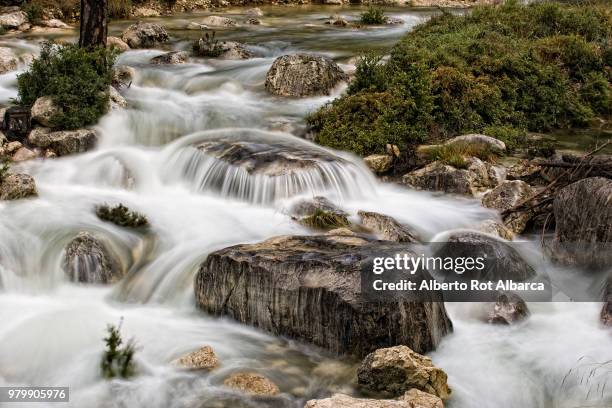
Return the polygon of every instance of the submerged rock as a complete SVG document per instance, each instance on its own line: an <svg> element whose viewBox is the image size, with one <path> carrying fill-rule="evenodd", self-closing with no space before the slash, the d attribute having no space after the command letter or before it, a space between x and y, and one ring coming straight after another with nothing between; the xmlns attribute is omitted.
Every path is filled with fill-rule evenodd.
<svg viewBox="0 0 612 408"><path fill-rule="evenodd" d="M224 381L224 385L228 387L248 394L262 396L273 396L279 394L280 391L277 385L263 375L256 373L242 372L240 373L234 373Z"/></svg>
<svg viewBox="0 0 612 408"><path fill-rule="evenodd" d="M182 64L187 62L189 57L188 53L183 51L173 51L155 57L150 60L151 64L155 64L159 65L166 64Z"/></svg>
<svg viewBox="0 0 612 408"><path fill-rule="evenodd" d="M24 174L17 174L9 173L0 180L0 200L16 200L26 198L35 197L38 195L34 179L30 175Z"/></svg>
<svg viewBox="0 0 612 408"><path fill-rule="evenodd" d="M442 399L447 399L450 395L451 391L447 383L447 374L441 369L433 365L430 358L417 353L406 346L397 346L388 348L379 349L366 356L358 370L358 384L373 392L381 392L394 397L399 397L413 388L435 395Z"/></svg>
<svg viewBox="0 0 612 408"><path fill-rule="evenodd" d="M612 185L612 180L601 177L593 177L580 180L564 188L556 194L553 204L556 225L555 230L554 245L555 257L564 263L592 268L605 268L612 264L612 252L609 247L612 243Z"/></svg>
<svg viewBox="0 0 612 408"><path fill-rule="evenodd" d="M338 83L347 79L346 75L338 65L331 59L324 57L305 54L298 54L296 55L287 55L279 57L273 63L266 76L265 86L267 91L275 95L301 97L319 95L329 95L331 91Z"/></svg>
<svg viewBox="0 0 612 408"><path fill-rule="evenodd" d="M48 96L44 96L37 99L36 100L31 109L31 117L33 121L43 126L48 127L52 126L51 122L53 117L61 113L60 107L56 105L52 98Z"/></svg>
<svg viewBox="0 0 612 408"><path fill-rule="evenodd" d="M201 20L201 24L211 27L232 27L236 25L236 21L230 18L221 16L215 16L214 15L205 17Z"/></svg>
<svg viewBox="0 0 612 408"><path fill-rule="evenodd" d="M103 242L88 232L81 232L67 245L63 265L64 270L70 280L77 282L86 283L106 284L113 283L122 278L124 274L120 263L115 254L112 253Z"/></svg>
<svg viewBox="0 0 612 408"><path fill-rule="evenodd" d="M132 48L150 48L160 43L164 43L169 40L169 36L165 28L159 24L151 23L147 23L139 21L139 22L131 26L125 31L123 33L121 39Z"/></svg>
<svg viewBox="0 0 612 408"><path fill-rule="evenodd" d="M180 367L193 370L211 370L219 366L219 361L213 349L209 346L205 346L176 360L175 364Z"/></svg>
<svg viewBox="0 0 612 408"><path fill-rule="evenodd" d="M255 8L251 8L246 10L245 14L249 15L250 16L260 17L264 15L263 11L260 8L256 7Z"/></svg>
<svg viewBox="0 0 612 408"><path fill-rule="evenodd" d="M500 293L489 314L488 318L488 322L494 324L503 324L507 325L515 323L525 319L530 313L526 303L521 297L513 293Z"/></svg>
<svg viewBox="0 0 612 408"><path fill-rule="evenodd" d="M337 26L344 27L348 26L348 22L344 17L337 15L332 15L326 23L327 24Z"/></svg>
<svg viewBox="0 0 612 408"><path fill-rule="evenodd" d="M535 195L535 190L529 185L523 181L517 180L506 181L485 194L482 198L482 203L484 207L495 209L501 212L510 209L527 198ZM527 224L534 214L525 210L520 212L514 212L504 218L504 224L514 233L519 234L523 232Z"/></svg>
<svg viewBox="0 0 612 408"><path fill-rule="evenodd" d="M30 133L28 137L28 141L31 145L45 149L48 148L56 152L58 156L61 156L84 152L93 148L97 141L97 135L93 129L81 129L66 131L56 131L54 132L47 128L34 128Z"/></svg>
<svg viewBox="0 0 612 408"><path fill-rule="evenodd" d="M18 66L18 59L11 48L5 47L0 47L0 74L3 74L7 72L16 70Z"/></svg>
<svg viewBox="0 0 612 408"><path fill-rule="evenodd" d="M414 233L391 217L374 212L358 211L358 214L361 218L361 222L363 226L377 234L381 239L390 241L415 243L419 242Z"/></svg>
<svg viewBox="0 0 612 408"><path fill-rule="evenodd" d="M214 315L227 315L239 321L276 334L304 340L338 353L349 353L362 356L380 347L405 344L420 352L432 350L452 327L442 302L438 292L430 292L430 298L415 302L391 296L384 302L370 299L361 292L361 270L374 255L386 250L412 254L404 244L383 244L359 236L333 235L313 236L280 236L257 244L239 245L212 252L201 265L194 283L197 306Z"/></svg>

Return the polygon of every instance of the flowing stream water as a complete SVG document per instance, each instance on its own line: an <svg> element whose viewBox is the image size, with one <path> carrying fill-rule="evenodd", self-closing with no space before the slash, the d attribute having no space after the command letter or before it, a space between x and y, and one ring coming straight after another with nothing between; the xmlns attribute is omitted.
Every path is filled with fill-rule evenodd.
<svg viewBox="0 0 612 408"><path fill-rule="evenodd" d="M328 97L284 99L267 95L263 86L266 72L276 56L303 51L328 55L350 69L351 58L363 51L388 48L409 29L433 15L431 10L389 9L387 13L406 21L405 25L365 29L342 29L323 24L327 16L341 10L333 7L264 7L263 25L219 30L217 36L247 43L259 57L242 61L203 60L175 66L150 65L148 61L165 50L132 50L121 55L118 63L133 66L138 74L125 95L130 108L109 113L99 122L100 141L96 150L80 155L24 163L16 167L35 177L40 195L39 199L0 203L0 385L70 386L70 407L302 407L306 400L339 392L354 394L354 361L338 358L301 343L275 337L227 319L211 318L196 309L192 281L200 262L212 251L235 244L260 241L277 235L312 233L290 219L284 210L298 198L326 195L355 217L358 209L382 212L416 228L423 237L430 238L443 231L469 226L495 216L476 201L413 191L378 182L355 156L321 149L294 135L303 133L303 116L344 91L341 87ZM604 362L612 359L611 333L598 326L599 303L530 304L533 314L526 322L510 327L487 326L480 319L477 304L447 304L455 329L430 357L448 373L453 396L446 405L452 408L566 408L582 406L612 406L609 389L587 399L588 390L606 377L584 382L566 377L569 370L586 362ZM251 141L318 150L335 155L339 159L280 182L235 171L192 148L190 144L230 136ZM61 267L65 245L81 230L105 235L132 271L122 282L109 288L69 283ZM130 381L100 379L99 371L105 327L121 320L124 336L137 340L139 375ZM221 386L227 374L238 369L259 370L279 385L283 395L274 401L253 401ZM98 220L93 211L96 204L120 202L147 215L152 226L148 235L132 232ZM171 361L206 344L212 346L223 364L209 375L178 370ZM198 33L182 29L203 15L198 13L153 19L166 25L175 39L166 49L187 49ZM14 47L20 53L36 52L41 36L35 34L17 38L1 38L0 45ZM0 76L0 98L4 103L16 95L15 72ZM112 24L111 32L118 35L131 21L119 21ZM356 19L359 7L341 9L342 14ZM240 20L246 20L243 9L226 12ZM75 32L45 36L74 40Z"/></svg>

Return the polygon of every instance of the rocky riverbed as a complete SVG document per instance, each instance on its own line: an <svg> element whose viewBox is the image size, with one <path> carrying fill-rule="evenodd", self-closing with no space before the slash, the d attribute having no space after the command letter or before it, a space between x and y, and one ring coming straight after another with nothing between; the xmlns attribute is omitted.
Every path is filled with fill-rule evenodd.
<svg viewBox="0 0 612 408"><path fill-rule="evenodd" d="M187 13L117 21L111 24L109 45L121 51L114 72L109 111L95 127L64 132L52 129L54 102L41 97L29 111L32 127L21 136L9 132L1 141L2 153L12 164L0 173L0 318L0 385L69 385L73 407L432 407L498 407L569 408L585 403L610 404L612 394L605 388L610 336L609 284L600 269L610 262L601 248L586 260L576 256L566 242L609 242L611 182L605 172L608 155L589 162L592 173L565 175L552 165L569 166L583 159L575 153L532 160L524 151L509 156L505 143L485 135L464 135L440 145L420 147L410 168L403 168L397 147L390 145L386 154L363 158L311 144L303 117L345 91L360 51L387 49L404 33L436 13L433 9L387 8L388 24L365 28L356 22L363 6L314 6L294 8L268 6ZM375 303L361 294L361 268L379 251L400 251L412 257L432 240L462 244L463 257L483 248L498 260L494 276L525 281L551 275L561 276L558 303L527 302L505 294L492 303L445 303L437 292L417 303L398 299ZM37 54L42 40L75 41L75 30L57 23L26 27L5 17L12 25L0 41L0 101L8 110L4 121L20 116L9 107L16 94L16 77ZM99 365L105 326L122 320L125 336L136 340L137 377L129 381L100 379ZM444 162L427 152L460 148L477 153L483 145L490 154L465 154L460 164ZM587 264L598 288L571 287ZM217 41L191 44L214 28ZM536 207L521 205L540 195L549 200ZM454 246L436 244L439 252L454 252ZM554 256L541 249L541 236ZM589 371L593 380L580 381Z"/></svg>

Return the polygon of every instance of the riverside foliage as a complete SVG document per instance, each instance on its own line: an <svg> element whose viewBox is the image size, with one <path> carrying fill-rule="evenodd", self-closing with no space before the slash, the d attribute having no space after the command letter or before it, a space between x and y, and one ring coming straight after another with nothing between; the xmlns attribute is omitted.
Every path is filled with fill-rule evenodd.
<svg viewBox="0 0 612 408"><path fill-rule="evenodd" d="M109 106L109 89L112 79L112 67L116 56L114 52L101 47L92 50L81 48L73 44L63 46L47 43L42 46L40 56L32 62L29 70L17 76L19 104L30 106L40 97L48 95L61 110L51 120L53 127L59 129L75 129L95 124L107 111Z"/></svg>
<svg viewBox="0 0 612 408"><path fill-rule="evenodd" d="M585 125L596 116L611 114L612 42L612 6L563 5L547 2L525 5L509 2L501 6L475 8L469 15L459 16L445 13L417 27L394 47L387 62L376 56L365 56L358 65L355 78L345 95L333 101L309 116L307 120L317 134L316 141L320 144L361 154L383 153L387 142L404 148L428 141L441 140L458 134L472 132L489 132L514 146L526 131L545 131L556 128Z"/></svg>

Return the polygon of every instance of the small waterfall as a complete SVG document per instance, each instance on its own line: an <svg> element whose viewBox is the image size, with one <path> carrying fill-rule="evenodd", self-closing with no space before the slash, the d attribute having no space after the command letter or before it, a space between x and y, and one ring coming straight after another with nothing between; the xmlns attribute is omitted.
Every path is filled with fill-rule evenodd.
<svg viewBox="0 0 612 408"><path fill-rule="evenodd" d="M369 172L357 163L338 156L325 149L287 134L241 129L223 129L225 130L201 132L182 139L170 152L165 171L171 180L182 179L194 190L204 192L211 191L228 198L234 198L257 204L268 204L299 195L330 195L343 200L363 197L368 194L375 195L375 181Z"/></svg>

